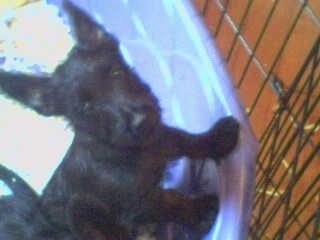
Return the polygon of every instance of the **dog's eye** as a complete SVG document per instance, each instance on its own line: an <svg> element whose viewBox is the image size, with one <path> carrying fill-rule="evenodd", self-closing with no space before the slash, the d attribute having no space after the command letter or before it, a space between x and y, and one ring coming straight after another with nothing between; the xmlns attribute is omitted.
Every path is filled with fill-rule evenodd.
<svg viewBox="0 0 320 240"><path fill-rule="evenodd" d="M91 103L89 102L84 102L82 106L82 107L84 111L90 109L91 105Z"/></svg>
<svg viewBox="0 0 320 240"><path fill-rule="evenodd" d="M85 110L83 111L90 109L92 105L93 97L89 92L82 92L79 96L79 100L82 110Z"/></svg>
<svg viewBox="0 0 320 240"><path fill-rule="evenodd" d="M122 73L122 71L117 67L112 67L110 73L111 77L117 78L121 77Z"/></svg>
<svg viewBox="0 0 320 240"><path fill-rule="evenodd" d="M120 75L122 73L120 71L116 70L115 70L111 72L111 75L114 77L116 77Z"/></svg>

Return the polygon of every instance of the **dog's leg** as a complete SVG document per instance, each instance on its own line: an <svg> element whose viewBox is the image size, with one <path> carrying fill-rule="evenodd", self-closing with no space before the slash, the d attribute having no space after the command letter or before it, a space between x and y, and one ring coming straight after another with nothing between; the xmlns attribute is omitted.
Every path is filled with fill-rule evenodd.
<svg viewBox="0 0 320 240"><path fill-rule="evenodd" d="M139 211L140 213L135 220L136 223L144 224L154 222L173 222L200 229L204 232L208 231L218 212L219 208L219 200L217 195L213 194L201 196L193 199L184 195L173 189L167 190L157 188L151 190L143 196L143 206L139 206Z"/></svg>
<svg viewBox="0 0 320 240"><path fill-rule="evenodd" d="M218 197L214 194L207 195L198 198L192 199L182 194L175 190L167 190L161 189L158 185L162 177L166 162L163 161L163 157L160 152L159 154L149 152L150 155L144 153L139 166L139 174L136 185L136 190L141 201L138 201L144 203L140 208L144 209L142 214L146 221L157 221L161 220L193 225L200 224L210 218L211 223L218 211L219 205Z"/></svg>
<svg viewBox="0 0 320 240"><path fill-rule="evenodd" d="M224 117L219 120L215 124L210 130L202 134L190 134L184 131L179 130L174 128L170 128L164 127L161 131L161 136L159 141L160 149L166 149L167 159L173 159L180 156L185 156L189 157L193 159L206 158L211 158L217 162L222 158L223 158L230 154L237 144L239 136L239 130L240 126L238 121L232 117Z"/></svg>
<svg viewBox="0 0 320 240"><path fill-rule="evenodd" d="M68 216L70 227L74 235L80 240L86 240L90 239L95 240L132 240L126 228L120 224L117 223L116 217L109 213L108 209L97 199L96 199L91 196L86 196L74 195L71 199L69 203L67 208Z"/></svg>

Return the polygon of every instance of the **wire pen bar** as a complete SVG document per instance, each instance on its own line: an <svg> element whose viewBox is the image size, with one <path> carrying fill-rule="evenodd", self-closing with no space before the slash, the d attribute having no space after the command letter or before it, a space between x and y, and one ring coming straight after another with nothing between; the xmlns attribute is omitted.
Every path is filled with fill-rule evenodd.
<svg viewBox="0 0 320 240"><path fill-rule="evenodd" d="M278 144L278 149L280 149L282 145L282 143L285 143L285 139L288 138L288 133L289 135L290 131L294 126L293 121L291 121L291 123L287 128L287 130L285 134L281 140L280 141L279 146ZM297 136L295 135L291 137L291 141L287 143L287 145L283 148L288 150L288 146L290 146L294 140L294 138ZM287 114L287 118L285 120L287 121L283 121L284 125L288 120L290 116L291 111L289 109L289 114ZM278 166L273 166L273 165L271 166L274 172L276 172ZM313 105L317 105L318 101L319 101L319 97L314 101ZM316 130L318 125L316 124L315 123L313 131L315 131ZM278 130L278 133L274 139L275 141L273 141L274 143L276 140L277 137L278 139L279 132ZM265 158L261 157L263 162L266 158L269 156L265 155ZM279 155L282 156L286 153L284 152ZM257 184L258 188L260 184L260 182L259 181ZM278 122L275 123L278 124ZM299 132L295 133L298 134L298 133ZM271 150L273 149L272 147ZM264 144L263 146L265 146Z"/></svg>
<svg viewBox="0 0 320 240"><path fill-rule="evenodd" d="M268 166L268 170L272 169L269 175L267 170L264 172L264 176L260 178L257 184L257 188L264 186L272 186L275 190L272 195L273 197L283 183L287 176L289 170L295 169L296 171L298 163L297 162L299 154L302 150L311 140L312 135L314 134L320 123L320 119L318 119L313 128L305 137L304 141L302 143L304 132L302 129L305 121L314 110L319 106L320 96L319 91L309 109L304 108L311 104L307 102L311 100L312 93L319 83L319 75L315 78L309 78L309 81L305 81L304 87L308 87L310 94L306 94L307 97L297 113L297 117L302 111L304 114L304 122L300 123L299 127L296 129L295 133L285 147L279 158L274 161L270 161L270 163L274 162L277 164L275 165ZM273 200L270 198L268 202L265 202L263 197L261 200L261 196L256 198L254 209L257 203L262 202L258 217L256 221L257 225L261 229L262 233L267 229L265 228L261 228L261 220L265 212L270 214L264 218L266 222L266 227L269 225L272 220L274 215L279 209L283 203L280 199L277 205L275 204L272 211L266 211ZM300 142L300 146L296 148L296 152L290 165L287 169L277 181L275 186L271 179L276 179L275 175L279 172L279 168L281 165L281 160L283 156L287 154L293 144L294 139L299 135L302 136L297 140ZM320 148L319 143L313 147L312 157L309 157L300 168L299 172L294 175L292 175L291 182L292 186L288 185L286 192L288 192L287 199L290 199L290 195L294 186L304 174L306 174L309 164L315 160L316 156L318 157L319 148ZM315 62L320 62L315 60L318 54L317 52L313 51L312 52L316 57L311 62L313 63L313 67L316 67ZM291 123L288 128L284 138L287 138L293 123ZM319 39L318 41L314 50L319 50ZM313 69L310 75L314 75L315 70ZM290 219L290 216L285 216L284 219ZM313 85L311 80L315 80L315 84ZM265 147L264 141L260 143ZM318 188L319 186L319 179L317 178ZM286 206L289 206L290 201L288 201ZM263 161L267 161L269 159L264 158ZM283 138L281 142L286 142ZM297 99L294 104L298 102ZM276 119L276 125L278 122Z"/></svg>
<svg viewBox="0 0 320 240"><path fill-rule="evenodd" d="M320 3L314 0L284 1L276 0L272 1L246 0L237 1L227 0L194 0L196 6L209 26L231 74L234 79L234 84L243 98L249 117L259 139L260 147L256 165L256 193L254 198L252 215L248 239L258 240L307 239L320 239L320 176L318 172L320 161L320 24ZM278 43L270 46L266 43L266 39L271 39L270 34L276 35L279 29L282 33L281 37L275 38ZM250 33L250 25L255 18L260 24L258 29L254 29L254 33ZM287 16L289 6L293 9L284 26L280 17ZM304 47L299 59L294 59L295 55L299 50L301 42ZM264 52L268 55L268 51L273 51L272 55L267 61ZM294 60L300 63L291 67L290 63ZM301 39L309 44L303 45ZM241 67L235 66L238 62ZM282 73L279 69L285 69Z"/></svg>

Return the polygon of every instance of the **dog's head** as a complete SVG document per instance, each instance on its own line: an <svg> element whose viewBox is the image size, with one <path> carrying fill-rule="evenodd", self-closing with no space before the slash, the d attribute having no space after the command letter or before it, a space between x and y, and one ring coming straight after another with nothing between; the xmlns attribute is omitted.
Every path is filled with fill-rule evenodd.
<svg viewBox="0 0 320 240"><path fill-rule="evenodd" d="M43 115L51 116L56 115L64 116L69 120L76 131L80 131L103 141L116 145L130 146L138 144L143 141L141 137L147 135L159 121L159 107L156 99L152 94L148 86L141 82L136 73L127 65L120 52L117 39L89 17L86 13L69 1L64 1L64 7L70 19L71 26L76 43L65 61L57 67L51 76L35 76L17 73L0 72L0 87L10 96Z"/></svg>

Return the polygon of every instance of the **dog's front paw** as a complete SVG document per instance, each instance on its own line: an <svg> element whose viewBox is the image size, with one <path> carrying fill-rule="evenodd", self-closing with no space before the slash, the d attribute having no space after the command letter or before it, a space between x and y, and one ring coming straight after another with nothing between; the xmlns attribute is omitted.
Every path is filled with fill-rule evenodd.
<svg viewBox="0 0 320 240"><path fill-rule="evenodd" d="M210 131L209 136L211 138L210 145L211 152L210 157L214 159L219 163L220 159L225 157L233 151L236 146L238 142L240 129L240 125L238 121L233 117L225 117L220 119L219 119Z"/></svg>

